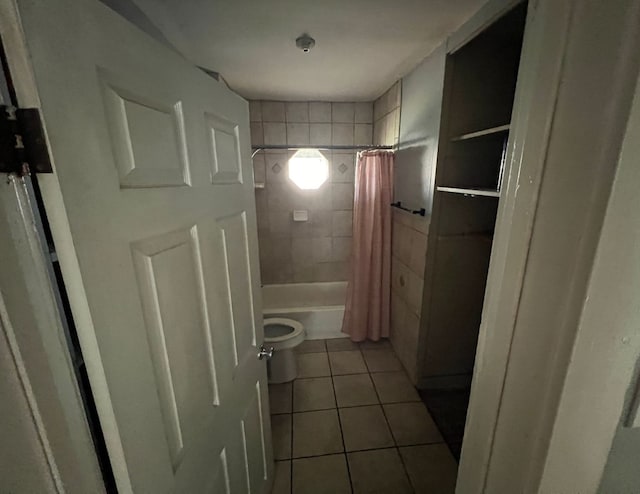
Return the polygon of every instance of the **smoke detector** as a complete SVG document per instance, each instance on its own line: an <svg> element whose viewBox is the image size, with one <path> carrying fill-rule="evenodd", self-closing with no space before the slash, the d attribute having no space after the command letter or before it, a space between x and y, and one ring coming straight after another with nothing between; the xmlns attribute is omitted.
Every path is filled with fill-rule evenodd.
<svg viewBox="0 0 640 494"><path fill-rule="evenodd" d="M305 53L308 53L315 45L315 40L307 34L304 34L296 39L296 46L300 49Z"/></svg>

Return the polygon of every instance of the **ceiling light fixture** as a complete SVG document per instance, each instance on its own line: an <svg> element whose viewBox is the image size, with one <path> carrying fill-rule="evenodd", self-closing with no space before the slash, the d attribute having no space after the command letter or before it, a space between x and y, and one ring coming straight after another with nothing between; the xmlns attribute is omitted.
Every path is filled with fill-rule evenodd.
<svg viewBox="0 0 640 494"><path fill-rule="evenodd" d="M315 40L307 34L304 34L296 39L296 46L300 49L305 53L308 53L315 45Z"/></svg>

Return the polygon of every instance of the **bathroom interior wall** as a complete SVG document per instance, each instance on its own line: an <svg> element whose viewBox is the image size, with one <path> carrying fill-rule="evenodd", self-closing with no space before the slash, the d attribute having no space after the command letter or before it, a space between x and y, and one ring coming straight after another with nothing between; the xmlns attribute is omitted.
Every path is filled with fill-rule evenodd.
<svg viewBox="0 0 640 494"><path fill-rule="evenodd" d="M417 351L419 338L420 320L422 312L422 303L429 217L425 217L394 208L393 213L391 304L391 324L390 339L396 353L414 384L419 383L418 355Z"/></svg>
<svg viewBox="0 0 640 494"><path fill-rule="evenodd" d="M394 146L398 143L399 135L400 118L401 96L401 81L397 81L384 93L373 104L374 111L373 143L376 145L389 146Z"/></svg>
<svg viewBox="0 0 640 494"><path fill-rule="evenodd" d="M395 182L395 201L401 201L407 208L414 209L425 208L428 214L432 211L435 174L444 82L444 74L446 54L446 46L443 44L426 58L410 73L402 79L401 115L399 129L398 149L396 153Z"/></svg>
<svg viewBox="0 0 640 494"><path fill-rule="evenodd" d="M253 158L261 272L262 284L334 281L347 280L351 252L352 220L355 168L355 153L351 151L322 151L330 163L329 179L318 190L302 190L288 179L288 160L295 151L261 151ZM372 145L373 125L373 103L250 101L250 112L252 145L326 146L331 145ZM308 222L293 222L293 210L307 210Z"/></svg>
<svg viewBox="0 0 640 494"><path fill-rule="evenodd" d="M394 85L374 103L374 144L396 145L394 201L401 201L403 206L412 210L425 209L427 213L425 217L393 208L392 265L391 342L405 369L415 385L421 385L424 379L419 350L428 232L434 194L433 190L443 93L446 47L444 43L424 60L410 73Z"/></svg>

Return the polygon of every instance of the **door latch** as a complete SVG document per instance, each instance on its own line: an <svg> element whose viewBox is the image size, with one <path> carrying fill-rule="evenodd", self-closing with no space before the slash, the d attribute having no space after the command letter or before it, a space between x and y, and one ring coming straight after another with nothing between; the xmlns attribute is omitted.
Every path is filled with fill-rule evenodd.
<svg viewBox="0 0 640 494"><path fill-rule="evenodd" d="M267 348L262 344L257 355L259 360L262 360L266 358L268 360L272 358L274 352L274 348L273 347Z"/></svg>

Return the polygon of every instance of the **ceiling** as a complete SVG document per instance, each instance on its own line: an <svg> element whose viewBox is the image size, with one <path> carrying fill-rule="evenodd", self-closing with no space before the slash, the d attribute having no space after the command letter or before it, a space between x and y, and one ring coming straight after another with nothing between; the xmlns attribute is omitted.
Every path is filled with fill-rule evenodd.
<svg viewBox="0 0 640 494"><path fill-rule="evenodd" d="M397 80L407 73L482 6L484 0L163 0L132 0L180 52L197 65L220 73L234 91L249 99L355 101L369 101L378 97ZM295 47L295 39L304 32L316 39L316 47L308 55Z"/></svg>

